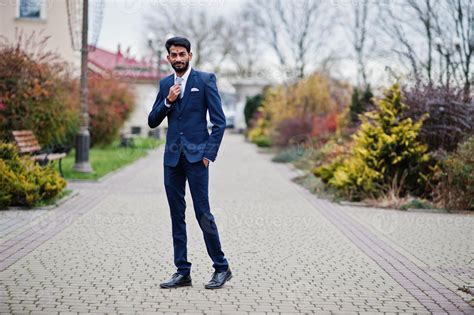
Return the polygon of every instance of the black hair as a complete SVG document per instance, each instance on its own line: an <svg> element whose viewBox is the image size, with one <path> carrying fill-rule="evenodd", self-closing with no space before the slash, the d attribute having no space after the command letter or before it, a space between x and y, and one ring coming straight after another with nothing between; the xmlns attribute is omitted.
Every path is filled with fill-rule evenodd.
<svg viewBox="0 0 474 315"><path fill-rule="evenodd" d="M169 54L170 50L170 47L173 46L178 46L186 48L187 52L189 53L191 50L191 45L190 41L186 38L177 36L178 37L173 37L168 39L166 42L165 46Z"/></svg>

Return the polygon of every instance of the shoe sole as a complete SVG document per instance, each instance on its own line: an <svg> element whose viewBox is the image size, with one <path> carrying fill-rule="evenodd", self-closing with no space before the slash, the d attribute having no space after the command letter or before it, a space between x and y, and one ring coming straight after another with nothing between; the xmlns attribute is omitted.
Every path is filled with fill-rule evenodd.
<svg viewBox="0 0 474 315"><path fill-rule="evenodd" d="M184 283L186 284L182 284L171 286L164 286L160 285L160 288L165 289L177 288L179 287L192 286L192 283Z"/></svg>
<svg viewBox="0 0 474 315"><path fill-rule="evenodd" d="M216 287L207 287L205 286L206 289L218 289L223 287L227 281L231 280L232 278L232 273L227 280L221 285Z"/></svg>

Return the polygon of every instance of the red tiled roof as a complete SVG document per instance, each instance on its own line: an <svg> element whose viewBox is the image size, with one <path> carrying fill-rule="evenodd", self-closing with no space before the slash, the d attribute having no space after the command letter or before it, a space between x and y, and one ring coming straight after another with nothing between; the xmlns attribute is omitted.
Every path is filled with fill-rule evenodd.
<svg viewBox="0 0 474 315"><path fill-rule="evenodd" d="M144 80L157 81L157 70L155 61L145 59L139 60L129 56L124 55L120 50L120 49L115 53L96 47L90 47L92 48L89 52L88 57L89 67L92 71L100 73L113 73L114 75L127 80ZM165 77L169 73L161 73L161 77ZM161 64L166 63L162 59Z"/></svg>

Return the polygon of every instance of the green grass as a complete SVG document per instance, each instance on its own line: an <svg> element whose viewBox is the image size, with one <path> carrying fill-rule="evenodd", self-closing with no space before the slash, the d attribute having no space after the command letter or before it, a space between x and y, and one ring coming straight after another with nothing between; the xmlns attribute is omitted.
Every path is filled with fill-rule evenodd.
<svg viewBox="0 0 474 315"><path fill-rule="evenodd" d="M305 170L309 168L311 169L315 166L315 161L313 156L314 154L314 150L310 148L300 147L296 146L292 146L276 152L275 156L272 159L273 162L280 163L292 163L298 168Z"/></svg>
<svg viewBox="0 0 474 315"><path fill-rule="evenodd" d="M436 209L435 205L430 203L429 201L417 199L415 198L413 199L412 199L408 202L404 204L403 203L400 207L401 210L416 209Z"/></svg>
<svg viewBox="0 0 474 315"><path fill-rule="evenodd" d="M270 138L266 136L260 136L256 138L251 141L256 144L258 147L267 148L272 146L272 143Z"/></svg>
<svg viewBox="0 0 474 315"><path fill-rule="evenodd" d="M139 158L146 155L148 150L153 149L164 143L164 141L151 138L134 138L135 147L120 147L118 139L110 145L101 147L94 147L89 150L89 160L93 169L93 173L83 173L72 170L75 163L75 150L73 149L69 152L68 156L62 160L62 167L65 179L80 179L97 180L109 173L135 161ZM55 164L55 168L59 170L57 161Z"/></svg>
<svg viewBox="0 0 474 315"><path fill-rule="evenodd" d="M312 193L317 195L318 197L335 201L336 196L333 191L329 188L327 188L321 180L313 174L305 171L305 174L301 176L295 177L292 181L299 184L307 189Z"/></svg>
<svg viewBox="0 0 474 315"><path fill-rule="evenodd" d="M290 147L282 150L276 153L272 159L273 162L280 163L288 163L292 162L298 158L299 158L299 151L296 149L298 148Z"/></svg>

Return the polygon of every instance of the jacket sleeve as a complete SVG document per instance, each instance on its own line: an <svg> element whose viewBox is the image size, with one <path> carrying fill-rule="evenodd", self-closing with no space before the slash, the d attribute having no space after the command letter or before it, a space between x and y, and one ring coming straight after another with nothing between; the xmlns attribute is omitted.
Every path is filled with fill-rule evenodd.
<svg viewBox="0 0 474 315"><path fill-rule="evenodd" d="M155 128L160 125L169 112L173 107L173 106L169 107L165 106L165 97L162 93L162 86L160 82L160 86L159 91L151 111L149 114L148 119L148 124L150 128Z"/></svg>
<svg viewBox="0 0 474 315"><path fill-rule="evenodd" d="M203 157L213 161L216 159L217 155L224 133L226 125L226 121L224 113L222 107L221 99L218 91L216 81L216 77L214 74L210 74L210 75L205 82L206 84L205 91L206 100L208 105L209 115L210 120L213 125L212 130L205 148Z"/></svg>

